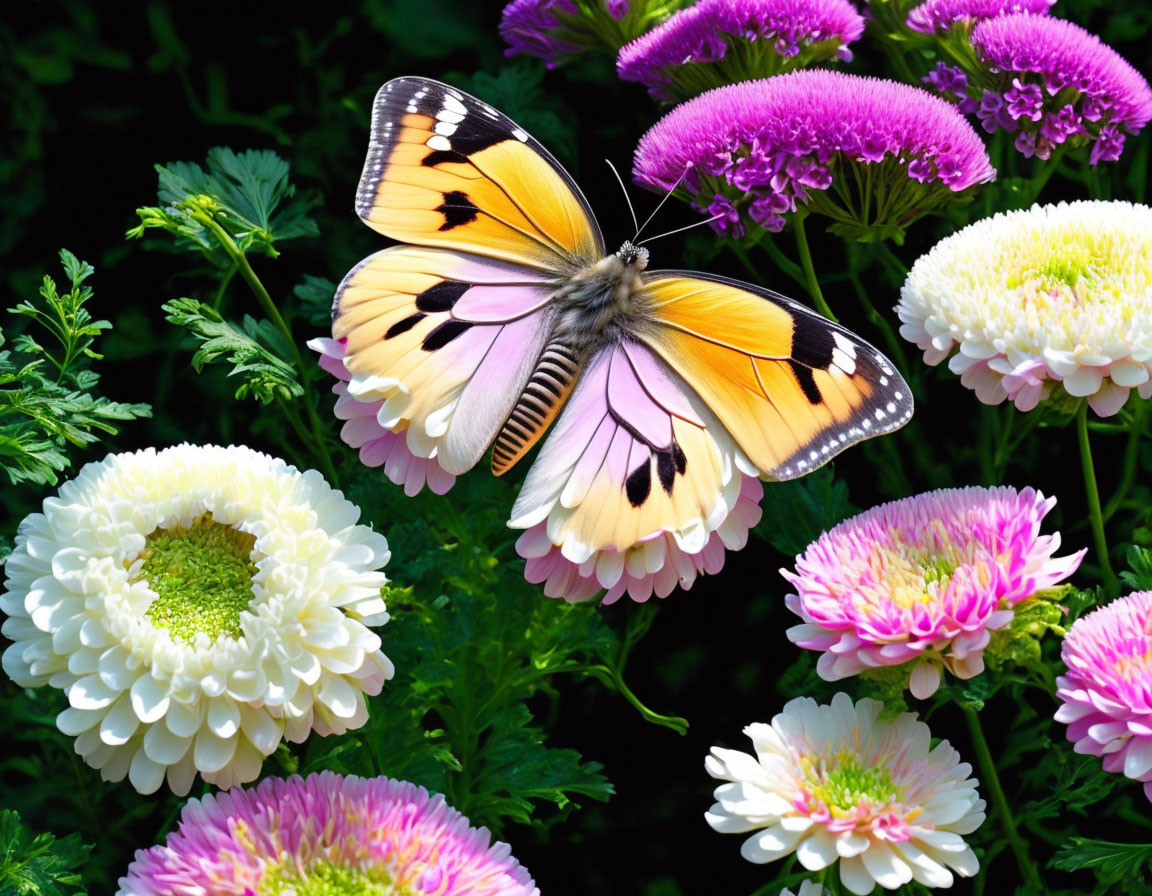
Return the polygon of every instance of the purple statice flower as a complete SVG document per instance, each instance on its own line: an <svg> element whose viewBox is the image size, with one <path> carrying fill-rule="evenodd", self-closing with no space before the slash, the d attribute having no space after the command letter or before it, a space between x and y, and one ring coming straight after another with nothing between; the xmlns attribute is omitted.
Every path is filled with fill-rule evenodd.
<svg viewBox="0 0 1152 896"><path fill-rule="evenodd" d="M976 22L1014 13L1025 12L1046 16L1055 0L925 0L908 13L906 25L909 29L926 34L945 34L956 24L971 26Z"/></svg>
<svg viewBox="0 0 1152 896"><path fill-rule="evenodd" d="M1144 77L1099 38L1070 22L1032 13L1018 13L981 21L971 32L971 43L982 70L969 73L971 83L986 85L973 99L979 102L975 110L985 130L1016 133L1015 146L1023 155L1047 159L1060 144L1075 146L1091 145L1090 164L1117 159L1122 151L1126 134L1138 133L1152 117L1152 91Z"/></svg>
<svg viewBox="0 0 1152 896"><path fill-rule="evenodd" d="M832 58L851 59L848 46L862 35L865 21L850 0L702 0L694 5L675 14L662 24L622 48L617 61L617 72L623 80L643 82L655 99L670 100L689 98L711 88L800 68Z"/></svg>
<svg viewBox="0 0 1152 896"><path fill-rule="evenodd" d="M667 16L672 4L669 0L514 0L504 8L499 29L502 37L509 45L507 57L522 53L545 59L549 68L582 50L597 46L606 46L615 51Z"/></svg>
<svg viewBox="0 0 1152 896"><path fill-rule="evenodd" d="M925 84L943 94L952 94L956 96L964 96L968 85L968 80L961 68L940 62L935 69L921 79Z"/></svg>
<svg viewBox="0 0 1152 896"><path fill-rule="evenodd" d="M980 138L954 107L924 90L900 83L824 70L804 70L712 90L672 110L643 136L635 154L633 173L636 182L659 191L679 189L710 217L723 210L717 199L723 195L739 214L739 221L727 216L717 221L730 236L747 229L781 230L787 214L801 207L834 219L836 232L861 240L900 236L909 222L953 195L996 176ZM836 190L829 190L836 178L842 179Z"/></svg>

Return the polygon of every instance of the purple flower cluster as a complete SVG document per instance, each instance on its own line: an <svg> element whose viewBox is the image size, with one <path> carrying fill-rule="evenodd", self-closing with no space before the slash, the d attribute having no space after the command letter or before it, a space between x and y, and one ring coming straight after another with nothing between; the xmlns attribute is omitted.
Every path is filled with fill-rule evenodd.
<svg viewBox="0 0 1152 896"><path fill-rule="evenodd" d="M777 74L835 57L846 61L852 57L846 46L861 37L865 22L850 0L701 0L693 6L678 12L661 25L620 49L616 68L621 79L645 83L654 98L664 100L684 99L724 84Z"/></svg>
<svg viewBox="0 0 1152 896"><path fill-rule="evenodd" d="M996 176L980 138L953 106L923 90L899 83L823 70L805 70L712 90L674 109L644 135L636 151L633 172L636 182L662 192L680 188L690 195L695 208L717 218L711 225L719 232L739 236L751 225L778 232L785 225L784 215L801 207L833 218L840 232L860 240L899 234L908 222L941 203L948 196ZM828 190L841 177L837 190Z"/></svg>
<svg viewBox="0 0 1152 896"><path fill-rule="evenodd" d="M1027 12L1042 15L1047 14L1054 0L926 0L908 12L906 24L909 29L926 34L942 34L948 32L957 23L971 25L980 21L1014 13Z"/></svg>
<svg viewBox="0 0 1152 896"><path fill-rule="evenodd" d="M504 55L511 56L522 53L545 59L550 69L563 59L589 47L607 42L616 43L605 32L615 32L620 29L610 27L628 17L634 5L643 9L645 0L535 0L514 0L504 8L499 29L501 36L510 45Z"/></svg>
<svg viewBox="0 0 1152 896"><path fill-rule="evenodd" d="M962 112L975 115L989 134L998 130L1016 134L1015 148L1027 157L1049 158L1057 146L1067 143L1076 147L1091 144L1090 164L1117 160L1123 149L1126 135L1138 132L1152 117L1152 91L1143 76L1096 36L1070 22L1033 13L1017 13L984 20L973 28L970 39L979 68L966 73L941 63L924 81L957 103Z"/></svg>

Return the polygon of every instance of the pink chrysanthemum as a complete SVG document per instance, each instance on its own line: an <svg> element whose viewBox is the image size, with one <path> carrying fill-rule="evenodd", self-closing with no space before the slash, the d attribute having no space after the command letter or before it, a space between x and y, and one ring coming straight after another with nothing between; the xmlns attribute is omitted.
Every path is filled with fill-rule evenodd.
<svg viewBox="0 0 1152 896"><path fill-rule="evenodd" d="M486 828L474 828L440 796L432 797L421 787L387 778L367 779L324 772L307 778L267 779L250 790L236 789L186 803L177 829L163 845L139 851L119 885L118 896L230 896L237 894L370 893L437 894L441 896L536 896L539 892L528 873L511 855L507 843L492 843Z"/></svg>
<svg viewBox="0 0 1152 896"><path fill-rule="evenodd" d="M715 89L675 108L644 135L636 151L633 172L636 182L664 193L678 187L689 195L695 207L716 219L712 226L719 232L738 235L755 226L777 232L786 224L784 216L801 206L834 219L836 232L861 240L900 234L909 222L967 188L996 176L981 140L953 106L921 89L899 83L823 70L804 70ZM841 200L840 189L857 197L848 203ZM831 190L834 178L840 178L837 190Z"/></svg>
<svg viewBox="0 0 1152 896"><path fill-rule="evenodd" d="M603 45L615 51L666 16L675 4L669 0L514 0L504 8L499 29L501 36L510 46L504 55L511 56L522 53L545 59L549 69L573 55L587 48Z"/></svg>
<svg viewBox="0 0 1152 896"><path fill-rule="evenodd" d="M988 133L1001 129L1016 134L1015 146L1023 155L1046 159L1062 143L1079 146L1091 143L1090 164L1119 159L1127 134L1137 134L1152 117L1152 90L1142 75L1100 39L1072 22L1026 12L993 18L979 23L972 31L971 42L984 69L979 78L985 83L990 75L997 83L968 98L961 108L977 115Z"/></svg>
<svg viewBox="0 0 1152 896"><path fill-rule="evenodd" d="M926 0L909 11L906 22L908 28L926 34L944 34L956 23L971 25L979 21L1005 15L1022 12L1046 15L1055 0Z"/></svg>
<svg viewBox="0 0 1152 896"><path fill-rule="evenodd" d="M1060 545L1060 534L1040 536L1041 521L1056 502L1032 489L970 487L938 490L884 504L846 520L822 536L797 559L795 572L780 570L799 593L788 595L785 605L804 621L786 632L789 639L803 648L822 651L817 670L825 680L837 680L875 667L911 664L909 688L921 700L936 692L943 667L962 680L978 675L984 668L983 653L992 632L1010 624L1015 604L1066 579L1078 566L1085 551L1061 558L1053 557Z"/></svg>
<svg viewBox="0 0 1152 896"><path fill-rule="evenodd" d="M768 863L794 852L801 866L815 872L839 863L839 879L847 891L864 896L877 885L892 890L914 881L930 887L949 887L957 874L968 878L978 871L978 860L962 837L976 830L985 819L985 803L978 795L971 768L945 740L932 747L929 728L909 712L883 721L880 701L864 699L855 704L841 692L824 706L805 696L790 701L770 724L754 723L743 730L753 741L756 756L715 746L704 762L709 775L728 782L715 789L716 802L704 818L719 833L753 833L742 844L741 855L750 862Z"/></svg>
<svg viewBox="0 0 1152 896"><path fill-rule="evenodd" d="M851 59L848 45L862 36L864 20L849 0L701 0L622 48L616 64L620 78L645 84L654 98L664 100L683 99L722 85L776 74L833 58Z"/></svg>
<svg viewBox="0 0 1152 896"><path fill-rule="evenodd" d="M1067 735L1078 753L1102 756L1104 769L1144 783L1144 795L1152 801L1152 692L1148 686L1152 678L1152 592L1136 592L1097 609L1076 621L1066 635L1061 656L1069 672L1057 679L1057 696L1063 701L1054 718L1068 725Z"/></svg>
<svg viewBox="0 0 1152 896"><path fill-rule="evenodd" d="M341 437L346 444L358 450L361 462L370 468L383 465L385 473L392 482L403 487L409 496L417 494L425 485L435 494L445 494L454 484L456 477L440 468L433 449L431 457L421 456L410 447L406 428L393 429L395 422L381 419L385 411L385 401L378 399L366 400L358 398L348 390L352 376L343 363L346 339L317 338L308 342L308 347L320 354L319 365L338 379L331 389L338 397L334 410L336 417L346 421L341 430Z"/></svg>
<svg viewBox="0 0 1152 896"><path fill-rule="evenodd" d="M530 583L543 583L544 593L550 597L562 597L570 601L586 600L605 588L604 604L614 603L626 592L636 602L645 602L653 595L664 598L678 585L685 590L690 589L698 574L717 574L723 566L726 550L740 550L746 545L749 530L762 518L759 502L763 495L763 486L757 478L738 473L740 484L734 505L723 508L722 522L710 533L703 548L695 552L686 551L671 532L660 530L627 551L604 550L595 552L580 564L564 556L562 547L556 546L548 535L548 522L542 522L525 531L516 542L516 550L526 561L525 576Z"/></svg>

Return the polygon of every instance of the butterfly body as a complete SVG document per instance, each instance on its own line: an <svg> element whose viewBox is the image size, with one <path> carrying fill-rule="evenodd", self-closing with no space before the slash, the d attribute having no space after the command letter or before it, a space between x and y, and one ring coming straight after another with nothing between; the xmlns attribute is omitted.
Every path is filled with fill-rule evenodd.
<svg viewBox="0 0 1152 896"><path fill-rule="evenodd" d="M546 582L546 593L587 596L590 584L629 591L636 599L689 583L698 571L716 569L716 550L741 546L759 479L789 479L811 471L854 442L901 426L912 412L910 391L884 357L857 336L783 296L749 284L689 271L647 271L648 251L629 242L610 254L584 196L548 152L507 117L460 90L421 78L400 78L382 87L374 107L372 137L355 207L367 224L404 244L374 254L352 270L339 287L334 305L333 336L341 343L349 398L373 409L378 426L404 437L389 441L389 474L411 488L466 472L492 448L492 472L502 475L548 433L515 502L509 525L526 529L529 575Z"/></svg>

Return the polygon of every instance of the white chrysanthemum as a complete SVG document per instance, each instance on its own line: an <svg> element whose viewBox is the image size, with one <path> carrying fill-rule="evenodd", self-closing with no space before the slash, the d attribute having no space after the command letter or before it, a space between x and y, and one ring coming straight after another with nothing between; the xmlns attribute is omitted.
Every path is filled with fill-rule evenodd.
<svg viewBox="0 0 1152 896"><path fill-rule="evenodd" d="M825 890L821 884L811 880L803 880L796 894L793 894L791 890L785 889L780 892L779 896L828 896L828 891Z"/></svg>
<svg viewBox="0 0 1152 896"><path fill-rule="evenodd" d="M954 872L969 877L978 870L978 860L960 835L971 833L983 822L985 803L978 796L970 767L945 740L932 749L929 728L909 712L887 722L879 719L882 703L866 698L855 704L841 692L826 706L806 697L791 700L770 724L754 723L743 730L753 741L756 755L715 747L704 763L711 776L731 782L715 789L716 803L704 817L715 830L726 833L757 832L745 841L740 852L749 862L766 863L794 852L803 867L814 872L839 861L840 881L854 894L869 894L877 883L890 890L914 880L931 887L950 887Z"/></svg>
<svg viewBox="0 0 1152 896"><path fill-rule="evenodd" d="M364 695L376 695L394 672L377 635L365 626L380 626L389 619L381 594L389 552L385 537L358 523L359 511L315 471L301 472L279 460L243 447L185 446L116 455L87 465L20 525L0 607L8 616L2 633L14 642L3 654L3 669L18 685L62 687L71 705L57 719L61 731L76 738L76 751L108 781L128 778L139 792L154 792L166 778L173 792L187 794L196 773L224 789L257 778L263 761L283 739L300 743L313 731L323 735L359 727L368 719Z"/></svg>
<svg viewBox="0 0 1152 896"><path fill-rule="evenodd" d="M903 323L900 333L923 350L925 363L937 365L958 347L948 366L984 403L995 404L1009 398L1022 411L1032 410L1059 383L1072 397L1086 397L1093 410L1102 417L1117 413L1134 387L1144 399L1152 396L1152 208L1125 202L1081 201L1003 213L975 223L945 239L915 263L903 287L897 311Z"/></svg>

